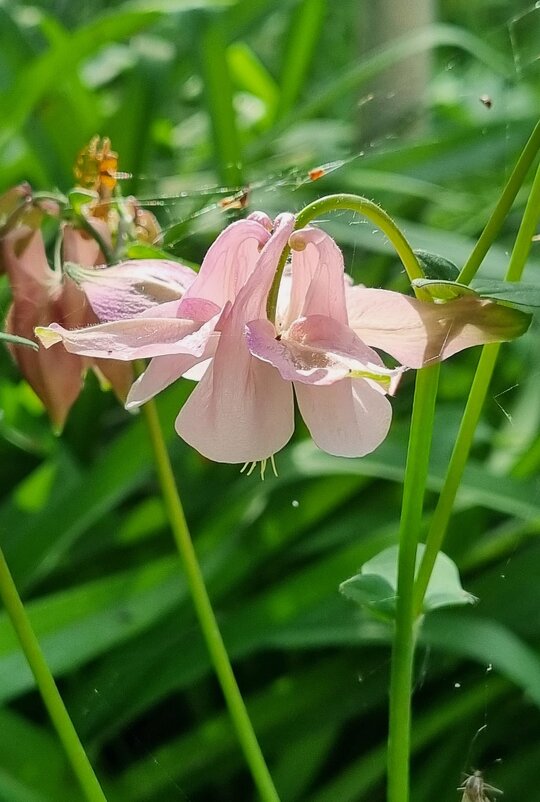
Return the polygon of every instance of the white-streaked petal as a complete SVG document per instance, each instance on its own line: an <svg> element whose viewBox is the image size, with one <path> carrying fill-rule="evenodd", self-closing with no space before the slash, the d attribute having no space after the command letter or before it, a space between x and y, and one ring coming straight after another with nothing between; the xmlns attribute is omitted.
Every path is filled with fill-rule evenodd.
<svg viewBox="0 0 540 802"><path fill-rule="evenodd" d="M388 399L366 381L359 379L347 379L328 386L310 386L305 384L295 383L295 392L301 414L317 446L328 453L338 456L349 457L359 457L372 452L384 441L390 427L392 412Z"/></svg>

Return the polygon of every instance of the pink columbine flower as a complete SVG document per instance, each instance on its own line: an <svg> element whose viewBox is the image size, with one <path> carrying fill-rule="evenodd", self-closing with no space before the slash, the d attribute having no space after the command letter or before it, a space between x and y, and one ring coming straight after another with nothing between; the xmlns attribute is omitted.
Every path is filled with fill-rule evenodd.
<svg viewBox="0 0 540 802"><path fill-rule="evenodd" d="M199 383L177 417L176 432L204 455L219 462L247 463L267 460L290 440L294 423L293 389L302 415L316 443L324 450L340 456L359 456L374 450L386 436L392 415L387 393L393 393L404 367L386 369L375 347L395 356L406 367L419 367L471 346L516 337L528 327L528 316L473 296L437 306L392 292L347 286L340 249L328 235L313 226L294 232L294 215L282 214L273 223L263 214L257 213L226 228L209 250L198 275L181 300L161 304L130 318L72 332L54 324L37 332L46 347L61 340L72 353L128 359L153 357L145 373L134 383L127 400L128 408L143 403L180 376L198 371ZM288 242L292 249L290 273L282 281L276 321L269 321L266 312L267 299L281 254Z"/></svg>
<svg viewBox="0 0 540 802"><path fill-rule="evenodd" d="M53 324L36 332L46 348L62 341L66 349L75 354L92 357L103 356L125 360L152 358L148 368L132 387L127 400L127 407L132 408L140 405L200 363L206 362L215 352L220 334L216 328L225 309L229 308L240 290L256 267L262 255L261 250L270 238L271 221L266 215L255 212L246 219L232 224L225 229L208 250L196 278L178 299L155 305L127 318L112 320L99 326L72 330ZM83 286L94 304L96 299L86 281ZM102 313L107 302L104 292L100 302ZM145 281L145 299L148 287Z"/></svg>

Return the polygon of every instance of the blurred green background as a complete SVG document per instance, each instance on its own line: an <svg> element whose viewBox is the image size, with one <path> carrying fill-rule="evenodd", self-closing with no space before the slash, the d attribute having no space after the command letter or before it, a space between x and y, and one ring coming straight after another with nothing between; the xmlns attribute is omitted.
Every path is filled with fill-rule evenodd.
<svg viewBox="0 0 540 802"><path fill-rule="evenodd" d="M540 10L521 0L364 1L274 0L18 3L0 2L0 192L25 179L36 189L70 189L75 155L95 133L109 136L119 156L123 193L135 193L160 218L169 252L199 264L207 246L232 216L218 202L249 186L249 209L296 210L317 196L337 191L358 192L379 201L403 226L412 244L463 264L538 116L540 92ZM0 360L0 538L70 712L112 802L249 802L254 796L195 622L169 533L142 421L124 412L90 375L61 438L54 437L42 408L2 349ZM173 435L174 416L192 385L181 381L157 400L189 520L241 687L283 802L352 802L383 799L390 633L381 622L365 618L336 591L339 583L396 537L413 378L407 376L396 399L392 433L377 453L360 460L338 460L316 451L299 422L294 440L277 458L279 478L241 477L237 467L210 464ZM538 325L520 341L504 347L445 547L461 569L464 586L480 599L474 608L432 613L424 625L417 657L414 714L413 801L456 800L463 772L479 768L510 799L540 800L540 435ZM0 617L0 802L79 802L80 798L4 612ZM337 237L355 281L407 291L406 278L383 236L355 215L336 215L324 225ZM479 354L471 351L443 366L428 498L428 514L444 472ZM502 277L527 195L526 185L482 269L485 276ZM540 282L539 242L526 271L527 281ZM10 289L0 277L0 311L9 306ZM308 171L324 164L326 176L313 182Z"/></svg>

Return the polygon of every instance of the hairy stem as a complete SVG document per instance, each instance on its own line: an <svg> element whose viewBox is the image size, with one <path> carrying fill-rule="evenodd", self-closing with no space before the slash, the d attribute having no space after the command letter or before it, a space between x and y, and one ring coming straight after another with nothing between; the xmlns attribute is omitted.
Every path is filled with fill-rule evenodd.
<svg viewBox="0 0 540 802"><path fill-rule="evenodd" d="M318 216L333 211L351 211L356 212L367 218L379 228L387 237L394 247L404 266L410 280L423 278L424 274L414 253L406 238L388 214L378 205L364 197L352 194L343 193L325 196L306 206L296 217L295 229L301 229ZM281 257L268 298L267 307L268 318L273 321L275 318L280 281L290 250L286 248Z"/></svg>

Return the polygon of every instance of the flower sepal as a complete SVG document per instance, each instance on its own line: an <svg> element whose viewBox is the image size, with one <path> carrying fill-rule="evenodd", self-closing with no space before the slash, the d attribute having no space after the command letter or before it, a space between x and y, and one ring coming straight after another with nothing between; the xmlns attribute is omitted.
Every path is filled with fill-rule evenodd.
<svg viewBox="0 0 540 802"><path fill-rule="evenodd" d="M425 279L416 279L412 281L412 285L416 292L416 294L421 300L432 301L436 303L444 303L465 296L478 296L478 293L472 288L467 285L454 281L427 278Z"/></svg>

